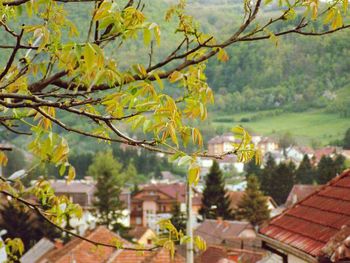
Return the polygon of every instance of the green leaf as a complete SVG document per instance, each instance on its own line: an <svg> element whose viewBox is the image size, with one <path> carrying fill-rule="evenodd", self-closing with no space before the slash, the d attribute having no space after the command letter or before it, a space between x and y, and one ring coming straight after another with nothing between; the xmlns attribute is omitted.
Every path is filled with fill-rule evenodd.
<svg viewBox="0 0 350 263"><path fill-rule="evenodd" d="M182 79L183 78L183 74L182 73L178 71L174 71L168 78L171 84L172 83L176 82Z"/></svg>
<svg viewBox="0 0 350 263"><path fill-rule="evenodd" d="M73 180L74 180L74 179L76 175L75 168L73 166L69 166L67 181L69 182Z"/></svg>
<svg viewBox="0 0 350 263"><path fill-rule="evenodd" d="M219 61L226 62L229 60L229 57L227 53L223 48L219 48L219 51L217 57Z"/></svg>
<svg viewBox="0 0 350 263"><path fill-rule="evenodd" d="M144 39L143 37L144 41L144 43L147 47L150 43L151 41L151 31L147 28L145 28L143 33Z"/></svg>
<svg viewBox="0 0 350 263"><path fill-rule="evenodd" d="M193 159L191 156L187 155L186 155L182 157L181 157L178 162L178 165L181 166L191 164L189 163L194 160Z"/></svg>
<svg viewBox="0 0 350 263"><path fill-rule="evenodd" d="M193 185L197 185L199 181L200 177L199 174L200 176L200 167L196 165L194 165L190 167L188 173L188 181L190 185L195 184Z"/></svg>

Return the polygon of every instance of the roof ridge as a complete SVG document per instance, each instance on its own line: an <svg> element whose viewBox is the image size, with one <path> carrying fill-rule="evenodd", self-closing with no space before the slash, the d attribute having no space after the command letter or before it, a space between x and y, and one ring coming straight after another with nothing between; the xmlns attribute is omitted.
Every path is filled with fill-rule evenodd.
<svg viewBox="0 0 350 263"><path fill-rule="evenodd" d="M277 215L271 218L270 218L269 222L271 222L274 220L283 216L292 209L296 207L298 205L314 196L325 189L327 187L332 186L341 179L347 176L350 176L350 169L346 169L340 174L331 179L331 180L322 186L311 194L305 197L291 206L292 207L288 208L280 214Z"/></svg>

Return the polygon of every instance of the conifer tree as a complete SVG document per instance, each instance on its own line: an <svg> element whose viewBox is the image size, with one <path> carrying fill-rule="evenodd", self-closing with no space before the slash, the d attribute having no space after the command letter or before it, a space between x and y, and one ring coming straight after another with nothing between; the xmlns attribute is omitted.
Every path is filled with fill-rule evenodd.
<svg viewBox="0 0 350 263"><path fill-rule="evenodd" d="M346 168L345 162L346 158L342 155L341 154L337 154L334 159L334 166L335 174L341 174Z"/></svg>
<svg viewBox="0 0 350 263"><path fill-rule="evenodd" d="M111 229L118 230L122 227L117 223L118 219L122 217L121 213L124 207L122 201L120 200L120 196L125 177L122 172L122 166L113 156L111 151L98 153L93 160L93 163L89 166L88 173L91 176L97 181L95 194L96 200L94 203L97 211L98 222L103 225L105 225Z"/></svg>
<svg viewBox="0 0 350 263"><path fill-rule="evenodd" d="M350 128L348 128L344 136L343 143L344 150L345 149L350 150Z"/></svg>
<svg viewBox="0 0 350 263"><path fill-rule="evenodd" d="M245 220L249 221L252 225L257 226L259 225L269 218L270 212L268 208L267 199L260 190L259 182L255 175L248 176L247 187L244 194L242 198L239 202L235 215L238 220Z"/></svg>
<svg viewBox="0 0 350 263"><path fill-rule="evenodd" d="M27 250L31 247L42 238L45 237L52 240L56 238L61 236L61 232L46 221L40 217L37 217L37 215L30 212L27 207L20 204L10 201L1 207L0 212L0 229L5 229L7 232L4 238L13 238L20 237L24 243L25 250Z"/></svg>
<svg viewBox="0 0 350 263"><path fill-rule="evenodd" d="M298 169L296 171L296 183L301 184L312 184L314 180L315 171L314 170L311 163L309 158L307 154L305 154L302 161L299 165Z"/></svg>
<svg viewBox="0 0 350 263"><path fill-rule="evenodd" d="M230 201L226 193L225 189L225 185L222 172L219 167L218 162L214 161L209 173L206 177L206 181L205 188L203 192L202 202L202 206L199 212L204 218L212 219L216 219L217 217L221 217L224 219L232 219L232 212L230 208Z"/></svg>
<svg viewBox="0 0 350 263"><path fill-rule="evenodd" d="M329 181L334 177L336 176L336 173L333 160L330 156L322 156L318 164L317 169L317 180L318 184L325 184Z"/></svg>
<svg viewBox="0 0 350 263"><path fill-rule="evenodd" d="M276 167L276 163L272 155L270 154L268 154L267 160L260 174L260 175L261 176L257 175L259 179L261 186L261 191L266 195L272 196L271 185L273 184L272 179L274 176L275 171Z"/></svg>
<svg viewBox="0 0 350 263"><path fill-rule="evenodd" d="M285 163L283 162L278 165L273 173L272 173L270 189L271 191L271 196L277 203L278 204L283 204L286 200L287 197L295 182L295 166L293 162Z"/></svg>
<svg viewBox="0 0 350 263"><path fill-rule="evenodd" d="M261 166L261 165L256 163L255 156L253 159L244 165L244 170L246 174L246 178L247 178L251 175L254 175L259 178L261 171L262 171Z"/></svg>

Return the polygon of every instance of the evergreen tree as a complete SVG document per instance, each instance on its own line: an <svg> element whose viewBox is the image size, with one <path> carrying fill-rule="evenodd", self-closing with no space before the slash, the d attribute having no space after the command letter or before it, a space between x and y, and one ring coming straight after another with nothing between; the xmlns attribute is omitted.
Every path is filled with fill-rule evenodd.
<svg viewBox="0 0 350 263"><path fill-rule="evenodd" d="M348 128L344 136L343 143L343 148L349 150L350 150L350 128Z"/></svg>
<svg viewBox="0 0 350 263"><path fill-rule="evenodd" d="M255 158L255 156L253 159L244 165L244 170L246 174L246 178L247 178L251 175L255 175L255 176L259 177L260 174L262 170L261 169L261 165L257 164Z"/></svg>
<svg viewBox="0 0 350 263"><path fill-rule="evenodd" d="M255 175L248 176L247 187L245 193L240 201L239 201L237 209L235 214L236 218L240 220L244 219L248 221L255 226L259 225L269 218L270 212L268 208L267 199L260 190L259 182Z"/></svg>
<svg viewBox="0 0 350 263"><path fill-rule="evenodd" d="M137 180L137 173L138 175L136 168L135 168L133 159L131 159L128 164L125 171L125 180L129 183L135 183Z"/></svg>
<svg viewBox="0 0 350 263"><path fill-rule="evenodd" d="M229 207L230 205L230 201L227 195L226 196L225 186L222 173L217 162L214 161L209 173L206 177L206 182L205 187L203 193L202 202L202 206L199 212L204 218L212 219L216 219L217 217L221 217L224 219L228 219L232 218L232 212Z"/></svg>
<svg viewBox="0 0 350 263"><path fill-rule="evenodd" d="M293 162L286 163L282 162L284 163L280 163L272 174L271 180L271 184L270 188L271 192L270 194L276 202L280 205L284 203L295 182L295 166Z"/></svg>
<svg viewBox="0 0 350 263"><path fill-rule="evenodd" d="M170 220L177 230L180 231L180 230L184 233L186 233L186 217L185 213L181 211L180 203L175 201L172 207L172 211L171 212L172 216Z"/></svg>
<svg viewBox="0 0 350 263"><path fill-rule="evenodd" d="M272 196L271 187L273 183L272 180L272 178L275 172L276 167L276 163L272 155L270 154L268 154L267 160L264 167L261 172L260 175L257 175L261 185L261 191L266 195Z"/></svg>
<svg viewBox="0 0 350 263"><path fill-rule="evenodd" d="M329 156L322 156L318 164L317 169L317 183L320 184L325 184L329 181L334 177L336 176L336 170L335 172L334 167L335 169L333 159Z"/></svg>
<svg viewBox="0 0 350 263"><path fill-rule="evenodd" d="M312 184L314 180L314 176L315 172L312 166L309 158L307 154L305 154L302 161L299 165L298 169L296 171L296 183L301 184Z"/></svg>
<svg viewBox="0 0 350 263"><path fill-rule="evenodd" d="M93 160L93 162L88 169L88 174L97 180L95 196L96 200L94 204L96 208L98 220L100 224L105 225L110 229L119 230L120 226L117 221L122 215L121 213L124 207L120 197L125 176L122 173L122 166L113 156L111 151L100 153L98 153Z"/></svg>
<svg viewBox="0 0 350 263"><path fill-rule="evenodd" d="M341 174L346 168L346 167L345 163L346 159L343 155L339 154L337 154L334 160L334 169L336 174Z"/></svg>
<svg viewBox="0 0 350 263"><path fill-rule="evenodd" d="M12 202L9 202L1 208L0 213L1 220L0 224L0 228L8 231L4 238L13 238L17 237L21 238L24 244L25 250L27 250L35 244L38 240L36 235L36 231L34 227L34 221L31 216L30 212L23 207L16 204Z"/></svg>

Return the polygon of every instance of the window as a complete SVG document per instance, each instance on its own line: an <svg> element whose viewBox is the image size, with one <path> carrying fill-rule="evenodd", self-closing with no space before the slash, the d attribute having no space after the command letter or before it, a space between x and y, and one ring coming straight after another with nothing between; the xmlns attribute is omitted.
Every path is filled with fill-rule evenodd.
<svg viewBox="0 0 350 263"><path fill-rule="evenodd" d="M142 221L140 217L137 217L136 220L136 224L139 225L143 222Z"/></svg>

